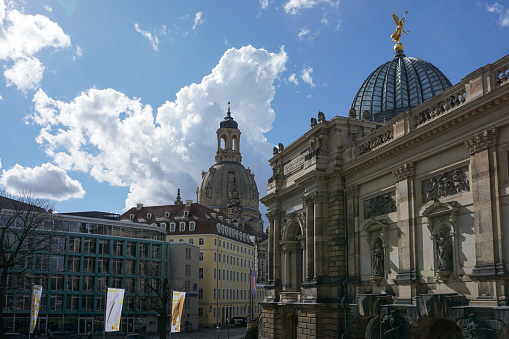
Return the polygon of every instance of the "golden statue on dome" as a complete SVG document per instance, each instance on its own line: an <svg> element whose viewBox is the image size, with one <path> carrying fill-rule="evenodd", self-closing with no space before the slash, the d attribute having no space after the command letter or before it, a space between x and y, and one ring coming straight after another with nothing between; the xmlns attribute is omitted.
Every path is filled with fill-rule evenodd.
<svg viewBox="0 0 509 339"><path fill-rule="evenodd" d="M400 38L401 40L402 33L408 34L410 32L408 31L404 31L403 29L406 15L409 11L405 11L405 15L401 18L401 21L393 12L392 15L394 20L397 27L395 31L391 36L392 40L392 42L396 42L398 43L394 47L396 51L399 50L403 50L403 44L400 43Z"/></svg>

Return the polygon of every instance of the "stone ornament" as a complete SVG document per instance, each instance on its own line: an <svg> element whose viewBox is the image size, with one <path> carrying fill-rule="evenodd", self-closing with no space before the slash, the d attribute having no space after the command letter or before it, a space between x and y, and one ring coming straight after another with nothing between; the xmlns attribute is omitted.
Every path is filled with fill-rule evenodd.
<svg viewBox="0 0 509 339"><path fill-rule="evenodd" d="M469 150L471 155L495 145L497 140L497 136L498 132L496 128L485 130L483 132L479 133L465 141L465 144Z"/></svg>
<svg viewBox="0 0 509 339"><path fill-rule="evenodd" d="M404 180L409 177L413 176L415 172L415 168L414 163L410 162L411 163L406 163L398 167L394 170L393 169L393 174L395 178L396 182L398 182Z"/></svg>
<svg viewBox="0 0 509 339"><path fill-rule="evenodd" d="M409 324L401 317L399 313L394 310L391 310L389 315L382 321L381 326L381 331L384 339L397 339L406 338L409 331Z"/></svg>
<svg viewBox="0 0 509 339"><path fill-rule="evenodd" d="M311 118L310 127L312 128L316 126L317 124L317 119L315 118Z"/></svg>
<svg viewBox="0 0 509 339"><path fill-rule="evenodd" d="M393 133L392 129L390 129L374 137L365 143L361 144L358 148L358 155L360 156L367 153L384 144L392 140L393 138Z"/></svg>
<svg viewBox="0 0 509 339"><path fill-rule="evenodd" d="M323 112L318 112L318 123L325 123L326 121L326 120L325 116Z"/></svg>
<svg viewBox="0 0 509 339"><path fill-rule="evenodd" d="M380 195L370 199L364 201L364 219L368 219L374 217L394 212L397 210L395 198L395 191L389 193Z"/></svg>
<svg viewBox="0 0 509 339"><path fill-rule="evenodd" d="M441 174L422 181L422 186L423 202L425 203L432 200L436 200L465 191L470 191L469 181L463 169L455 169L455 170L442 173Z"/></svg>

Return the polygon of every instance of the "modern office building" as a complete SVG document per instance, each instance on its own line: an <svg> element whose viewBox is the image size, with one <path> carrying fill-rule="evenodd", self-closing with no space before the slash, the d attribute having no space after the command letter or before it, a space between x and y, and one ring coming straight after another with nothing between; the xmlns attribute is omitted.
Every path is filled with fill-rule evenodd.
<svg viewBox="0 0 509 339"><path fill-rule="evenodd" d="M159 267L161 275L165 274L170 256L170 244L165 241L166 231L157 226L118 221L119 216L95 212L94 218L60 214L48 214L47 222L59 224L59 231L52 239L51 250L37 253L29 257L17 270L24 270L27 279L16 279L11 275L8 281L9 289L5 296L5 319L6 331L28 330L32 284L41 285L43 289L37 327L43 333L63 328L71 329L78 333L99 332L104 330L106 287L125 288L125 293L120 332L144 331L157 331L158 317L154 311L144 309L137 296L138 270L140 263L149 262L155 267ZM9 213L7 209L2 209L2 213ZM188 314L192 311L184 309Z"/></svg>
<svg viewBox="0 0 509 339"><path fill-rule="evenodd" d="M152 206L143 206L141 203L127 211L121 216L121 220L156 225L160 229L166 229L166 239L170 244L179 243L189 243L199 247L198 291L197 291L199 303L198 314L198 322L201 327L212 327L218 324L226 324L227 320L237 316L249 318L258 314L260 310L258 302L264 299L264 293L255 294L255 304L252 312L251 308L250 283L250 273L254 266L255 258L254 246L245 230L232 224L231 220L221 213L189 200L184 204L178 194L174 205Z"/></svg>

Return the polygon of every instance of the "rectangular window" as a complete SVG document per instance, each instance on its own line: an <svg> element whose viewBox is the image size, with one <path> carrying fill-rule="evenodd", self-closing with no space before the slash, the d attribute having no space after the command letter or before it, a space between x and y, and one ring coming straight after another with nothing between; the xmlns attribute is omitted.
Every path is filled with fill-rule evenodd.
<svg viewBox="0 0 509 339"><path fill-rule="evenodd" d="M203 268L199 268L199 279L204 279L204 272Z"/></svg>
<svg viewBox="0 0 509 339"><path fill-rule="evenodd" d="M135 273L135 262L136 261L127 259L126 262L126 270L125 274L130 275L134 275Z"/></svg>
<svg viewBox="0 0 509 339"><path fill-rule="evenodd" d="M188 240L189 244L194 244L194 239L193 238L189 238Z"/></svg>
<svg viewBox="0 0 509 339"><path fill-rule="evenodd" d="M150 244L144 243L140 243L140 250L139 257L142 258L148 258L149 252L148 253L149 245Z"/></svg>
<svg viewBox="0 0 509 339"><path fill-rule="evenodd" d="M217 254L218 253L214 252L214 262L218 261L217 260Z"/></svg>
<svg viewBox="0 0 509 339"><path fill-rule="evenodd" d="M74 256L70 256L68 257L67 266L67 270L70 272L80 272L80 257Z"/></svg>
<svg viewBox="0 0 509 339"><path fill-rule="evenodd" d="M113 274L123 274L122 270L123 266L123 260L121 259L113 259Z"/></svg>
<svg viewBox="0 0 509 339"><path fill-rule="evenodd" d="M86 296L82 296L82 309L86 310L87 311L92 311L93 309L94 299L94 295L84 295Z"/></svg>
<svg viewBox="0 0 509 339"><path fill-rule="evenodd" d="M195 231L195 222L193 221L192 220L189 224L189 230L191 231Z"/></svg>
<svg viewBox="0 0 509 339"><path fill-rule="evenodd" d="M161 245L155 244L153 244L152 247L152 258L156 259L160 259L161 257Z"/></svg>
<svg viewBox="0 0 509 339"><path fill-rule="evenodd" d="M94 292L94 286L95 288L94 280L95 280L94 276L83 276L83 280L82 282L83 286L83 290L87 292Z"/></svg>
<svg viewBox="0 0 509 339"><path fill-rule="evenodd" d="M98 261L98 273L109 273L109 259L107 258L99 258Z"/></svg>
<svg viewBox="0 0 509 339"><path fill-rule="evenodd" d="M125 288L127 293L134 293L135 291L135 279L133 278L125 278Z"/></svg>
<svg viewBox="0 0 509 339"><path fill-rule="evenodd" d="M53 311L62 311L63 297L63 295L51 295L50 298L50 310Z"/></svg>
<svg viewBox="0 0 509 339"><path fill-rule="evenodd" d="M79 283L80 277L78 276L68 276L67 281L67 291L74 291L78 292L80 290L79 287Z"/></svg>
<svg viewBox="0 0 509 339"><path fill-rule="evenodd" d="M95 258L91 257L85 257L84 259L83 272L88 273L94 273L95 271Z"/></svg>
<svg viewBox="0 0 509 339"><path fill-rule="evenodd" d="M110 247L110 241L106 239L100 239L99 242L99 249L98 253L101 254L110 254L110 250L109 245Z"/></svg>
<svg viewBox="0 0 509 339"><path fill-rule="evenodd" d="M179 225L179 231L183 232L184 230L185 232L185 226L186 226L185 222L180 222Z"/></svg>
<svg viewBox="0 0 509 339"><path fill-rule="evenodd" d="M105 309L105 300L104 296L97 296L96 299L96 311L104 311Z"/></svg>
<svg viewBox="0 0 509 339"><path fill-rule="evenodd" d="M51 260L51 270L53 271L57 271L59 272L64 271L65 261L65 257L62 255L52 255Z"/></svg>
<svg viewBox="0 0 509 339"><path fill-rule="evenodd" d="M113 245L113 247L114 255L119 256L123 256L124 254L123 252L124 242L119 240L114 240Z"/></svg>
<svg viewBox="0 0 509 339"><path fill-rule="evenodd" d="M51 278L51 290L54 291L63 291L64 283L64 279L63 275L52 275Z"/></svg>
<svg viewBox="0 0 509 339"><path fill-rule="evenodd" d="M217 246L217 239L214 239L214 246Z"/></svg>
<svg viewBox="0 0 509 339"><path fill-rule="evenodd" d="M216 300L216 290L214 287L213 294L213 299Z"/></svg>
<svg viewBox="0 0 509 339"><path fill-rule="evenodd" d="M126 256L133 257L137 256L136 255L136 244L137 243L128 241L127 243L126 252Z"/></svg>
<svg viewBox="0 0 509 339"><path fill-rule="evenodd" d="M199 307L198 311L198 315L200 318L203 317L203 308L201 307Z"/></svg>
<svg viewBox="0 0 509 339"><path fill-rule="evenodd" d="M84 241L84 253L89 254L95 254L96 252L96 239L86 238Z"/></svg>
<svg viewBox="0 0 509 339"><path fill-rule="evenodd" d="M214 269L213 274L213 279L216 280L217 271L215 267Z"/></svg>
<svg viewBox="0 0 509 339"><path fill-rule="evenodd" d="M106 289L108 281L107 277L97 277L97 291L100 292L106 292Z"/></svg>
<svg viewBox="0 0 509 339"><path fill-rule="evenodd" d="M199 245L204 245L204 238L199 238Z"/></svg>
<svg viewBox="0 0 509 339"><path fill-rule="evenodd" d="M204 254L205 253L201 252L199 254L199 261L204 261Z"/></svg>
<svg viewBox="0 0 509 339"><path fill-rule="evenodd" d="M115 288L122 288L122 278L120 278L114 277L116 278L112 278L112 287Z"/></svg>
<svg viewBox="0 0 509 339"><path fill-rule="evenodd" d="M204 297L204 292L203 288L200 288L199 291L199 298L201 301Z"/></svg>
<svg viewBox="0 0 509 339"><path fill-rule="evenodd" d="M81 253L81 238L79 237L69 237L69 252L77 253Z"/></svg>
<svg viewBox="0 0 509 339"><path fill-rule="evenodd" d="M176 225L177 224L173 222L171 223L170 224L170 232L175 232Z"/></svg>

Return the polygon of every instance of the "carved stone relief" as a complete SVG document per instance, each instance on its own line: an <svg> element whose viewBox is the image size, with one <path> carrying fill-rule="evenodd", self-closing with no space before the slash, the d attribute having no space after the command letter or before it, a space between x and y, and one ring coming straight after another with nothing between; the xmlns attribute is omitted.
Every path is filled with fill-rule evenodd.
<svg viewBox="0 0 509 339"><path fill-rule="evenodd" d="M395 191L386 193L364 201L364 219L368 219L374 217L386 214L397 211L396 210Z"/></svg>
<svg viewBox="0 0 509 339"><path fill-rule="evenodd" d="M456 169L451 171L445 172L433 177L422 181L422 194L423 202L425 203L429 201L452 195L464 191L470 191L469 182L465 173L465 169Z"/></svg>

